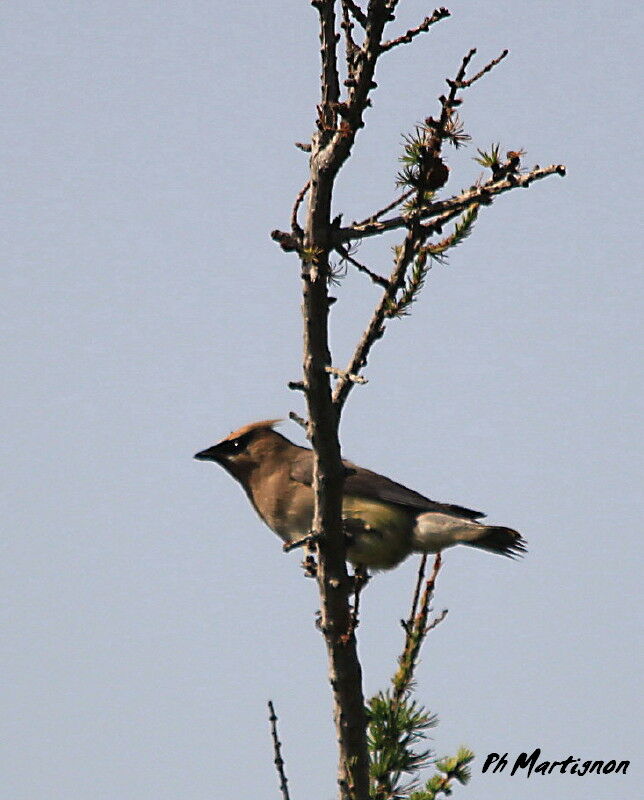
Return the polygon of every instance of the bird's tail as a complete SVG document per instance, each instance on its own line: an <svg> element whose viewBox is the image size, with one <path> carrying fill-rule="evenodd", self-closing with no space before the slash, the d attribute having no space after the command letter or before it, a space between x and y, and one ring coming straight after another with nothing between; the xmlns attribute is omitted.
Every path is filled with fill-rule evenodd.
<svg viewBox="0 0 644 800"><path fill-rule="evenodd" d="M440 512L426 512L417 517L413 535L413 549L422 552L434 552L458 544L464 544L512 558L521 556L527 552L526 542L517 531L507 527L486 525L474 520Z"/></svg>
<svg viewBox="0 0 644 800"><path fill-rule="evenodd" d="M481 534L478 538L466 541L466 543L474 547L513 558L523 556L527 551L527 541L515 530L507 527L499 526L491 526L481 525Z"/></svg>

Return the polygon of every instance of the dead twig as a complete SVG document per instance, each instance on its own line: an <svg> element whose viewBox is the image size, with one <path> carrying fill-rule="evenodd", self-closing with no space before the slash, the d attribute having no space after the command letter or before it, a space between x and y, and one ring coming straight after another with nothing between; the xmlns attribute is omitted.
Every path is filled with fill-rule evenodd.
<svg viewBox="0 0 644 800"><path fill-rule="evenodd" d="M431 16L425 18L417 27L410 29L404 34L394 39L385 42L381 44L381 52L385 52L399 45L409 43L417 36L422 33L427 32L432 25L450 16L449 10L443 7L435 10Z"/></svg>
<svg viewBox="0 0 644 800"><path fill-rule="evenodd" d="M401 619L401 624L403 628L408 634L411 629L416 615L422 585L424 578L428 555L427 553L423 553L420 561L414 593L411 606L410 614L407 621Z"/></svg>
<svg viewBox="0 0 644 800"><path fill-rule="evenodd" d="M351 78L353 77L356 59L360 51L360 49L353 36L353 30L355 26L353 21L347 0L342 0L342 21L341 26L344 31L345 37L345 53L348 73Z"/></svg>
<svg viewBox="0 0 644 800"><path fill-rule="evenodd" d="M377 221L382 216L397 207L408 199L413 195L414 191L413 189L409 189L397 198L396 198L390 203L361 222L355 222L351 225L357 228L368 225Z"/></svg>
<svg viewBox="0 0 644 800"><path fill-rule="evenodd" d="M426 582L419 602L419 591L424 575L425 564L421 563L412 606L412 612L407 622L403 624L406 633L403 651L399 659L399 666L392 680L393 686L392 700L395 704L399 703L411 684L421 646L428 632L446 617L447 611L443 611L438 618L428 625L427 621L430 609L430 604L435 587L436 580L442 564L441 555L439 551L435 557L432 572Z"/></svg>
<svg viewBox="0 0 644 800"><path fill-rule="evenodd" d="M291 215L291 230L294 236L295 236L301 241L304 239L304 232L298 221L298 211L310 187L310 179L306 182L296 197Z"/></svg>
<svg viewBox="0 0 644 800"><path fill-rule="evenodd" d="M365 274L376 284L386 289L388 283L387 279L379 275L355 259L346 248L341 245L337 245L335 249L340 256L342 261L346 261L356 267L361 272Z"/></svg>
<svg viewBox="0 0 644 800"><path fill-rule="evenodd" d="M367 17L362 10L354 0L342 0L343 6L345 6L354 18L363 28L367 28Z"/></svg>
<svg viewBox="0 0 644 800"><path fill-rule="evenodd" d="M289 414L289 418L301 427L306 432L308 437L309 430L308 422L302 417L295 412L290 410Z"/></svg>
<svg viewBox="0 0 644 800"><path fill-rule="evenodd" d="M498 57L492 60L471 78L466 80L458 78L454 81L447 79L448 84L452 87L457 89L461 89L469 87L489 72L505 58L509 54L509 50L505 49ZM471 56L477 52L475 48L471 52Z"/></svg>
<svg viewBox="0 0 644 800"><path fill-rule="evenodd" d="M312 0L311 4L317 9L320 20L320 33L322 62L321 87L321 102L318 108L318 127L321 132L334 130L336 128L337 108L340 96L340 89L337 59L337 42L335 5L334 0Z"/></svg>
<svg viewBox="0 0 644 800"><path fill-rule="evenodd" d="M277 726L278 719L275 712L273 703L270 699L268 702L269 714L269 719L271 726L271 734L273 743L274 757L274 761L278 775L283 800L290 800L288 788L288 780L285 773L284 765L284 761L281 754L281 743L278 737Z"/></svg>

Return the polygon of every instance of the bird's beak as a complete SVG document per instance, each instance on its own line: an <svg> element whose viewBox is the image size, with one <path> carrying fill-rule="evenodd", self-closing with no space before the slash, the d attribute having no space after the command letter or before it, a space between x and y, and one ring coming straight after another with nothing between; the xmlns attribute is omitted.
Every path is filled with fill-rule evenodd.
<svg viewBox="0 0 644 800"><path fill-rule="evenodd" d="M206 460L218 462L221 461L222 456L217 445L214 446L199 452L194 455L194 458L198 460Z"/></svg>

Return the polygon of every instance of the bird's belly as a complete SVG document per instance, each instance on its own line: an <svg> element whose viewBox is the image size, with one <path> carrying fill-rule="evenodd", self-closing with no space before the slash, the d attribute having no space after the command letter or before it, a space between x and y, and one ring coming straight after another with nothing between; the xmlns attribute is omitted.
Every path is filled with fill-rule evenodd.
<svg viewBox="0 0 644 800"><path fill-rule="evenodd" d="M358 497L345 496L343 502L343 520L349 540L347 548L347 559L355 565L360 565L374 569L386 569L394 567L412 551L411 534L413 526L413 518L400 507ZM264 520L284 542L293 542L307 535L312 527L312 510L310 505L303 503L299 505L292 502L285 508L271 510L270 514L264 515Z"/></svg>
<svg viewBox="0 0 644 800"><path fill-rule="evenodd" d="M411 533L413 521L409 514L400 507L358 497L345 497L343 504L343 515L349 540L346 557L355 565L360 565L374 569L385 569L392 568L408 556L411 551Z"/></svg>

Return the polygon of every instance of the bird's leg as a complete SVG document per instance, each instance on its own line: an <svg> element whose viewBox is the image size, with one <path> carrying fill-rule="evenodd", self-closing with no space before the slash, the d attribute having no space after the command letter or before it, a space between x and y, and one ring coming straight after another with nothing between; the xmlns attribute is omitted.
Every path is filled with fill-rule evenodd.
<svg viewBox="0 0 644 800"><path fill-rule="evenodd" d="M305 547L308 553L301 563L306 577L317 577L317 563L315 557L317 550L317 542L320 536L311 531L308 534L294 541L288 542L283 545L283 551L287 552L300 547Z"/></svg>
<svg viewBox="0 0 644 800"><path fill-rule="evenodd" d="M358 565L354 568L354 572L351 577L353 581L354 601L349 625L349 629L343 637L343 641L348 641L355 631L359 623L359 608L360 596L363 589L367 584L370 578L366 568L362 565Z"/></svg>
<svg viewBox="0 0 644 800"><path fill-rule="evenodd" d="M352 576L354 596L358 601L361 590L367 585L371 577L365 566L361 565L357 565L354 569L354 572Z"/></svg>

